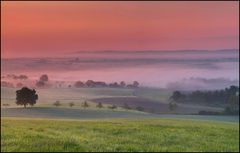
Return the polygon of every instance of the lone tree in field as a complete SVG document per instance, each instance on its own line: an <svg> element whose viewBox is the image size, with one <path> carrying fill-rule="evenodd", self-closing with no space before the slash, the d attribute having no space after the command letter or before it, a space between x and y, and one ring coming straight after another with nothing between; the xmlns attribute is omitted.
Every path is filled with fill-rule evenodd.
<svg viewBox="0 0 240 153"><path fill-rule="evenodd" d="M70 107L73 107L74 105L73 101L72 103L71 101L69 104Z"/></svg>
<svg viewBox="0 0 240 153"><path fill-rule="evenodd" d="M103 106L101 102L99 102L96 106L96 107L101 108L103 108Z"/></svg>
<svg viewBox="0 0 240 153"><path fill-rule="evenodd" d="M111 109L113 110L117 108L117 106L116 105L112 105L112 106L107 107Z"/></svg>
<svg viewBox="0 0 240 153"><path fill-rule="evenodd" d="M16 91L16 104L19 105L24 105L24 107L25 109L28 104L32 106L35 104L36 104L37 98L38 100L38 95L36 93L35 89L32 90L26 87L24 87L21 89Z"/></svg>
<svg viewBox="0 0 240 153"><path fill-rule="evenodd" d="M59 103L61 102L57 100L55 103L52 104L56 106L56 107L62 105Z"/></svg>
<svg viewBox="0 0 240 153"><path fill-rule="evenodd" d="M128 110L132 108L126 103L123 103L125 104L121 107Z"/></svg>
<svg viewBox="0 0 240 153"><path fill-rule="evenodd" d="M85 107L89 107L89 105L86 100L82 105L82 107L87 108Z"/></svg>

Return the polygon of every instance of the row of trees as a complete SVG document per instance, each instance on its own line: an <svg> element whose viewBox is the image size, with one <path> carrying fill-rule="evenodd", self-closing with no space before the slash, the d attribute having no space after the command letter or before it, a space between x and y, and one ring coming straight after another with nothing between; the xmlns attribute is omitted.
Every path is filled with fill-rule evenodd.
<svg viewBox="0 0 240 153"><path fill-rule="evenodd" d="M236 114L239 113L239 87L235 86L231 86L228 88L226 88L222 90L206 91L194 91L189 93L177 91L174 91L171 97L170 98L171 101L178 103L182 103L203 104L211 106L218 106L225 107L225 112Z"/></svg>
<svg viewBox="0 0 240 153"><path fill-rule="evenodd" d="M91 88L96 87L106 87L121 88L126 88L124 87L131 88L137 88L139 87L139 83L136 81L133 82L133 84L127 84L123 81L122 81L119 83L116 82L108 84L104 82L98 81L89 80L85 82L85 83L81 81L79 81L75 82L74 87L78 88L89 87Z"/></svg>
<svg viewBox="0 0 240 153"><path fill-rule="evenodd" d="M121 105L122 108L129 110L133 109L135 108L131 108L128 104L125 103L122 107ZM85 101L82 103L82 107L85 108L86 108L91 106L86 102L88 101ZM101 102L100 102L98 103L97 103L96 107L100 109L105 107L103 105ZM61 105L60 101L57 101L52 104L57 107L60 106L61 106ZM140 106L137 106L135 109L139 111L144 111L144 108ZM115 109L119 106L117 106L113 104L113 105L108 106L107 108L111 109ZM72 102L70 102L69 105L70 107L74 107L72 106L76 105Z"/></svg>

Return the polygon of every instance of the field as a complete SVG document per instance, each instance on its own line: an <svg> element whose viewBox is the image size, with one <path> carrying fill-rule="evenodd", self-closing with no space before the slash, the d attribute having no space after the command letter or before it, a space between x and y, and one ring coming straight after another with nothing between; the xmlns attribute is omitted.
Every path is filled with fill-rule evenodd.
<svg viewBox="0 0 240 153"><path fill-rule="evenodd" d="M2 118L1 139L1 151L226 151L239 151L239 123L231 123L199 121L176 120L172 119L134 119L130 120L123 119L91 120L82 121L37 119Z"/></svg>
<svg viewBox="0 0 240 153"><path fill-rule="evenodd" d="M221 110L221 108L211 108L204 106L193 106L189 105L185 106L180 105L175 113L168 110L167 100L169 96L169 91L153 89L129 89L99 88L93 89L89 88L75 89L70 89L66 88L60 89L36 89L39 95L39 99L36 105L25 109L15 104L15 88L1 88L1 152L16 151L16 152L33 151L47 152L62 151L133 151L197 151L234 151L239 152L239 116L218 116L196 115L188 115L201 110ZM140 106L144 107L144 112L133 109L127 110L120 107L113 110L107 107L113 104L120 106L126 103L133 108ZM104 107L100 109L95 107L97 102L102 102ZM81 105L84 101L88 102L90 106L84 109ZM61 102L61 106L52 106L57 99ZM75 106L69 107L69 102L74 102ZM152 107L157 111L152 114ZM9 104L9 106L3 106L3 104Z"/></svg>
<svg viewBox="0 0 240 153"><path fill-rule="evenodd" d="M133 110L137 107L143 107L145 112L156 113L160 114L165 113L190 114L197 114L200 110L215 111L222 111L222 108L214 107L191 105L178 104L178 108L173 112L168 109L168 99L171 95L172 91L162 89L146 88L132 89L110 88L52 88L48 89L37 89L37 91L39 98L35 107L54 107L53 104L57 100L61 102L61 107L69 107L69 102L74 102L74 108L81 108L82 103L85 101L89 102L91 109L96 108L96 103L101 102L105 105L105 108L110 105L114 104L118 106L117 110L122 110L121 107L125 103L129 105ZM1 106L4 104L10 104L10 107L16 107L15 100L16 96L15 94L16 88L11 88L1 87Z"/></svg>

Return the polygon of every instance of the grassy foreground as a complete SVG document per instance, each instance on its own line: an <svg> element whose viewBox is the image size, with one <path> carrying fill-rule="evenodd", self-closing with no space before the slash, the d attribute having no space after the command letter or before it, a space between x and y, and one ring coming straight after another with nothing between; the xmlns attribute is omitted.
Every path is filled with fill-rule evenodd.
<svg viewBox="0 0 240 153"><path fill-rule="evenodd" d="M171 119L121 119L97 120L59 120L37 119L9 118L1 117L1 151L66 151L226 151L239 151L239 123L233 123L215 122L205 121L181 120Z"/></svg>

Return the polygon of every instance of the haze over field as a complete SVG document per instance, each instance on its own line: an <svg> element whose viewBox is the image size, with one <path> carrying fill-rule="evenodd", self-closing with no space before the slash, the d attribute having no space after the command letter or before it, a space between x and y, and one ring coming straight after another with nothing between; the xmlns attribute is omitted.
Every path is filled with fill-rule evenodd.
<svg viewBox="0 0 240 153"><path fill-rule="evenodd" d="M224 88L231 85L237 85L239 81L239 49L233 49L231 50L220 50L210 51L206 50L166 51L87 51L75 52L67 54L68 57L54 58L24 58L4 59L1 61L2 75L13 74L21 74L23 73L30 77L30 79L37 80L42 73L45 73L49 75L52 81L77 81L79 80L86 81L90 79L95 80L110 82L118 81L119 82L123 80L129 82L136 80L140 82L142 86L169 88L178 88L194 90L195 89L217 89Z"/></svg>

